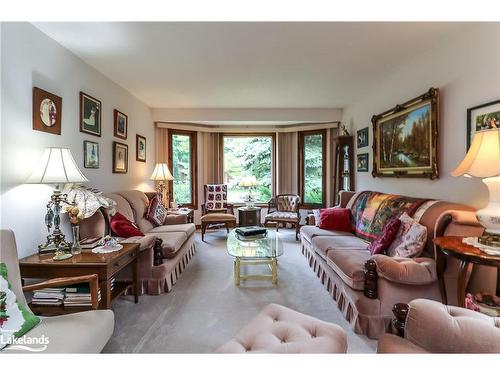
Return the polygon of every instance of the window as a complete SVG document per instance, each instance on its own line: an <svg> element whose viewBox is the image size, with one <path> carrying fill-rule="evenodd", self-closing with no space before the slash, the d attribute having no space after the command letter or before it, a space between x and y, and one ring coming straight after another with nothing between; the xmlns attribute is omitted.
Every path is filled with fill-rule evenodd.
<svg viewBox="0 0 500 375"><path fill-rule="evenodd" d="M326 130L299 132L299 181L302 200L305 207L323 206L325 204L326 190Z"/></svg>
<svg viewBox="0 0 500 375"><path fill-rule="evenodd" d="M172 173L174 180L170 182L170 190L172 193L172 199L175 204L194 208L196 205L196 199L197 195L196 188L196 132L177 130L169 130L168 134L169 140L169 164L172 169Z"/></svg>
<svg viewBox="0 0 500 375"><path fill-rule="evenodd" d="M223 181L228 187L228 201L231 203L243 203L245 197L251 188L252 197L259 203L267 203L273 195L274 187L274 148L275 138L273 134L267 134L259 135L255 134L249 135L241 135L222 135L223 139L221 143L222 147L223 161ZM256 183L256 187L246 187L240 185L247 181L252 181L255 176Z"/></svg>

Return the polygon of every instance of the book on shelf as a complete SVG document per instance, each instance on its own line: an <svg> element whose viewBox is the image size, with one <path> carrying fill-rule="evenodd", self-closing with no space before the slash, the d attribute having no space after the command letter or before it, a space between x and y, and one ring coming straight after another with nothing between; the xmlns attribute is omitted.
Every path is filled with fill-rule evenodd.
<svg viewBox="0 0 500 375"><path fill-rule="evenodd" d="M101 239L100 237L94 237L92 238L85 238L81 240L80 241L80 245L82 249L92 249L98 246L99 243Z"/></svg>
<svg viewBox="0 0 500 375"><path fill-rule="evenodd" d="M38 305L55 306L59 306L63 304L63 300L61 299L50 299L46 298L42 299L33 298L31 302L34 305Z"/></svg>

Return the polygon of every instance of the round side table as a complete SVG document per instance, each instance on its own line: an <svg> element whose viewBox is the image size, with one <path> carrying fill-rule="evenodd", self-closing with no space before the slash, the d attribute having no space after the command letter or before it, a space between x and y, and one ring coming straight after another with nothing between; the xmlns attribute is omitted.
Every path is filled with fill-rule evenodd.
<svg viewBox="0 0 500 375"><path fill-rule="evenodd" d="M238 226L242 227L243 226L261 226L261 207L244 207L240 207L236 210L238 210Z"/></svg>
<svg viewBox="0 0 500 375"><path fill-rule="evenodd" d="M436 237L433 242L437 245L438 249L436 256L436 266L438 278L443 299L446 305L447 301L446 291L444 283L445 259L445 255L451 256L457 258L460 262L458 278L457 295L459 307L465 307L466 283L466 277L469 269L475 264L497 267L497 277L496 294L500 294L500 256L488 255L476 247L462 243L463 237L455 236L449 236L445 237Z"/></svg>

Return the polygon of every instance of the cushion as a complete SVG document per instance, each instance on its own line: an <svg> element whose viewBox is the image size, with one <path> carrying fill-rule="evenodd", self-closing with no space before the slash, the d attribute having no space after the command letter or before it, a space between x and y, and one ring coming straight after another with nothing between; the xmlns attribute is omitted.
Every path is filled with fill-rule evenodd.
<svg viewBox="0 0 500 375"><path fill-rule="evenodd" d="M269 304L231 340L217 349L217 353L243 353L247 352L270 353L345 353L347 349L346 335L343 329L335 324L323 321L277 304Z"/></svg>
<svg viewBox="0 0 500 375"><path fill-rule="evenodd" d="M381 234L376 240L371 243L368 249L372 255L377 254L385 254L386 251L392 243L398 232L401 225L401 220L398 218L393 218L387 221Z"/></svg>
<svg viewBox="0 0 500 375"><path fill-rule="evenodd" d="M163 224L167 216L167 210L162 204L158 196L156 196L151 199L148 209L147 215L147 219L155 226L159 226Z"/></svg>
<svg viewBox="0 0 500 375"><path fill-rule="evenodd" d="M186 234L181 232L169 232L167 233L157 233L156 236L162 240L162 252L164 257L168 259L175 257L177 253L181 248L188 238Z"/></svg>
<svg viewBox="0 0 500 375"><path fill-rule="evenodd" d="M339 250L332 250L327 253L327 263L344 282L350 287L355 290L364 291L365 271L364 264L371 258L371 254L367 251Z"/></svg>
<svg viewBox="0 0 500 375"><path fill-rule="evenodd" d="M319 227L320 223L320 210L318 209L313 209L312 211L314 216L315 222L315 226Z"/></svg>
<svg viewBox="0 0 500 375"><path fill-rule="evenodd" d="M265 216L265 219L272 221L272 220L281 221L279 220L285 221L289 221L293 220L297 221L298 220L298 216L296 212L279 211L275 211L275 212L270 213Z"/></svg>
<svg viewBox="0 0 500 375"><path fill-rule="evenodd" d="M319 228L324 229L330 230L334 230L346 232L352 232L351 211L346 208L327 208L325 209L320 209L320 223Z"/></svg>
<svg viewBox="0 0 500 375"><path fill-rule="evenodd" d="M110 225L112 230L114 234L121 237L125 237L144 236L144 234L138 229L136 225L126 218L125 216L118 212L111 218Z"/></svg>
<svg viewBox="0 0 500 375"><path fill-rule="evenodd" d="M191 223L190 223L185 224L163 225L154 228L150 231L147 233L153 234L169 232L181 232L185 233L189 236L194 233L196 229L195 225Z"/></svg>
<svg viewBox="0 0 500 375"><path fill-rule="evenodd" d="M231 214L219 213L215 213L211 214L207 214L201 217L201 222L225 222L236 221L236 217L235 216Z"/></svg>
<svg viewBox="0 0 500 375"><path fill-rule="evenodd" d="M300 232L303 238L304 237L307 241L311 242L314 237L323 236L353 236L352 234L345 232L325 230L326 229L321 229L318 227L311 225L306 225L301 227Z"/></svg>
<svg viewBox="0 0 500 375"><path fill-rule="evenodd" d="M227 199L227 185L223 184L206 184L206 207L207 211L214 210L218 210L222 209L226 207Z"/></svg>
<svg viewBox="0 0 500 375"><path fill-rule="evenodd" d="M22 336L40 323L40 318L36 316L24 306L17 302L16 296L12 289L11 285L8 279L7 265L1 261L0 266L0 349L2 349L14 339Z"/></svg>
<svg viewBox="0 0 500 375"><path fill-rule="evenodd" d="M312 246L315 252L319 255L326 260L328 252L331 250L366 250L368 245L366 242L354 236L344 235L346 236L322 236L316 237L312 239Z"/></svg>
<svg viewBox="0 0 500 375"><path fill-rule="evenodd" d="M427 238L427 228L414 220L406 213L404 213L400 216L401 224L397 234L394 240L387 251L388 256L411 257L418 257L423 251Z"/></svg>

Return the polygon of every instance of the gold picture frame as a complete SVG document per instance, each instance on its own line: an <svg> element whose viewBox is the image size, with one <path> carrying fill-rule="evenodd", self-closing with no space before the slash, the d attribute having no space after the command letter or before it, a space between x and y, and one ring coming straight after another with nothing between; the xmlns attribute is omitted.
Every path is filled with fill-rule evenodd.
<svg viewBox="0 0 500 375"><path fill-rule="evenodd" d="M373 177L414 177L435 179L439 177L438 160L439 99L439 90L431 87L426 93L382 113L372 117L373 134L374 138L373 147L373 166L372 173Z"/></svg>

